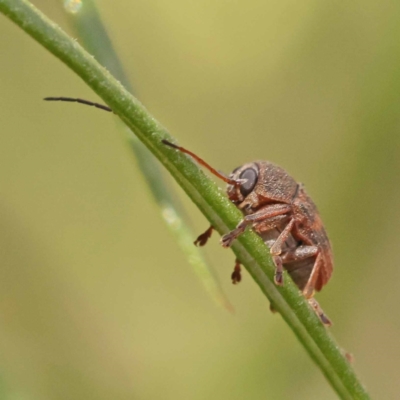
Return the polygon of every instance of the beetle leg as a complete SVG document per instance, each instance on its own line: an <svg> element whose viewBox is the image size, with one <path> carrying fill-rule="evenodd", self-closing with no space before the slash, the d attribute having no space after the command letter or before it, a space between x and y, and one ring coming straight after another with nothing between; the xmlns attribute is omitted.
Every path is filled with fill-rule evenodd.
<svg viewBox="0 0 400 400"><path fill-rule="evenodd" d="M292 229L294 225L295 220L292 218L283 230L279 235L279 236L274 243L270 250L271 254L271 255L275 256L276 255L280 255L282 251L282 246L288 238Z"/></svg>
<svg viewBox="0 0 400 400"><path fill-rule="evenodd" d="M238 259L236 259L235 262L234 270L231 275L232 283L235 284L239 283L240 282L242 278L241 273L241 265Z"/></svg>
<svg viewBox="0 0 400 400"><path fill-rule="evenodd" d="M328 327L332 326L332 322L329 318L324 312L315 298L311 298L307 300L309 304L313 309L318 316L320 320L324 325ZM272 313L276 313L277 311L272 304L271 302L270 305L270 310ZM349 353L345 353L346 359L348 354Z"/></svg>
<svg viewBox="0 0 400 400"><path fill-rule="evenodd" d="M295 220L292 218L280 234L272 246L270 250L276 268L275 270L274 281L276 285L283 285L283 264L282 259L280 255L282 251L282 246L288 238L292 229L294 225Z"/></svg>
<svg viewBox="0 0 400 400"><path fill-rule="evenodd" d="M332 324L331 320L329 318L324 312L317 301L313 298L309 298L308 301L308 302L310 305L314 310L323 324L326 326L331 326Z"/></svg>
<svg viewBox="0 0 400 400"><path fill-rule="evenodd" d="M274 281L276 285L281 286L283 285L283 265L282 258L279 256L273 256L275 255L272 256L275 266L275 268Z"/></svg>
<svg viewBox="0 0 400 400"><path fill-rule="evenodd" d="M249 215L246 215L243 219L237 226L234 230L224 235L221 239L221 243L223 247L230 247L233 241L245 231L248 226L252 226L257 222L271 218L280 215L289 213L291 210L291 206L286 204L272 204L274 205L269 205L254 213Z"/></svg>
<svg viewBox="0 0 400 400"><path fill-rule="evenodd" d="M306 285L302 291L304 296L308 299L312 298L314 291L315 285L319 275L319 271L321 266L322 260L322 258L321 253L318 253L312 270Z"/></svg>
<svg viewBox="0 0 400 400"><path fill-rule="evenodd" d="M196 240L194 241L194 245L197 246L204 246L207 242L210 237L211 237L213 229L214 229L212 225L204 232L205 233L200 234Z"/></svg>
<svg viewBox="0 0 400 400"><path fill-rule="evenodd" d="M319 247L315 246L302 245L295 248L284 252L281 256L284 263L303 260L314 256L318 253L318 248Z"/></svg>
<svg viewBox="0 0 400 400"><path fill-rule="evenodd" d="M281 214L283 215L278 215L274 217L272 217L266 220L259 221L253 224L253 227L254 231L261 235L263 233L271 230L281 225L284 221L288 219L288 215L286 214ZM272 240L273 243L272 242L271 247L276 240Z"/></svg>

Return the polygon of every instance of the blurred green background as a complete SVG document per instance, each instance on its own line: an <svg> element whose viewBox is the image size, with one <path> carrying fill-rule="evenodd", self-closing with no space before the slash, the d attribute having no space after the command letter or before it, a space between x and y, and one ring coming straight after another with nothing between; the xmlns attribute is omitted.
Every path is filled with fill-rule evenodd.
<svg viewBox="0 0 400 400"><path fill-rule="evenodd" d="M334 392L279 316L271 314L264 296L246 273L240 286L231 285L229 276L234 262L234 254L221 248L215 236L205 251L236 311L233 315L214 306L161 219L133 159L129 147L109 114L82 106L44 103L43 96L62 95L98 100L79 78L2 15L0 21L0 106L2 135L0 150L0 395L6 399L336 399ZM319 1L210 1L98 1L103 19L141 101L187 147L201 155L215 167L227 172L249 160L268 159L282 166L305 185L318 206L334 247L335 265L333 279L317 298L334 323L331 330L341 345L355 357L355 368L375 399L399 399L400 391L399 253L400 97L400 3L392 1L323 2ZM35 0L34 4L71 33L61 1ZM197 232L203 231L209 224L196 208L182 196Z"/></svg>

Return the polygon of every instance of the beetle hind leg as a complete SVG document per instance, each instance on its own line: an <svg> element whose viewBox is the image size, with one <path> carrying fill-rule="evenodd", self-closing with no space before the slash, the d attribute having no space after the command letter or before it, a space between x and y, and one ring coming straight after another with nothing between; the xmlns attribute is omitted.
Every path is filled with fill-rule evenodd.
<svg viewBox="0 0 400 400"><path fill-rule="evenodd" d="M321 253L318 253L315 262L308 280L307 283L302 291L304 296L308 299L312 297L314 293L315 286L319 275L322 262L322 258Z"/></svg>
<svg viewBox="0 0 400 400"><path fill-rule="evenodd" d="M322 309L317 301L313 298L309 298L308 301L308 302L318 316L320 320L324 325L328 327L332 326L332 323L328 316L326 315Z"/></svg>

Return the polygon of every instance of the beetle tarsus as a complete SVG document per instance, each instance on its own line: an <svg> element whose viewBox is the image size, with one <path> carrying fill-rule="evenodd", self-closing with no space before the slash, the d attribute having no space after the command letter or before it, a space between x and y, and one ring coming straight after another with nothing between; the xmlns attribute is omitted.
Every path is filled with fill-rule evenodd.
<svg viewBox="0 0 400 400"><path fill-rule="evenodd" d="M194 245L199 246L204 246L207 242L211 236L214 228L213 228L212 224L204 233L200 234L196 240L194 241Z"/></svg>
<svg viewBox="0 0 400 400"><path fill-rule="evenodd" d="M230 232L226 234L221 238L221 242L222 246L226 248L230 247L233 241L245 231L248 224L247 220L242 220L235 229Z"/></svg>
<svg viewBox="0 0 400 400"><path fill-rule="evenodd" d="M324 325L328 327L332 326L332 321L328 318L326 314L322 313L317 315L319 316L319 317L321 321Z"/></svg>
<svg viewBox="0 0 400 400"><path fill-rule="evenodd" d="M273 260L276 268L275 270L274 281L277 286L283 286L283 267L282 258L279 256L273 256Z"/></svg>
<svg viewBox="0 0 400 400"><path fill-rule="evenodd" d="M328 316L326 315L322 309L319 304L314 298L310 298L309 300L308 298L308 302L318 316L320 320L323 324L324 325L328 327L332 326L332 323Z"/></svg>
<svg viewBox="0 0 400 400"><path fill-rule="evenodd" d="M241 265L239 261L239 260L236 259L235 263L234 270L231 275L232 283L235 284L239 283L242 279L241 272Z"/></svg>

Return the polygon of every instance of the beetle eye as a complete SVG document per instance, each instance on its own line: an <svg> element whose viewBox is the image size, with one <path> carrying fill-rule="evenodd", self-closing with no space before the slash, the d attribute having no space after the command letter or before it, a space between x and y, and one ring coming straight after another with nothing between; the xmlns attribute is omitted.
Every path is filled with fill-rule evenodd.
<svg viewBox="0 0 400 400"><path fill-rule="evenodd" d="M258 173L255 169L251 168L248 168L241 173L239 179L245 179L246 181L240 186L240 190L241 194L245 197L252 191L256 183L258 177Z"/></svg>

